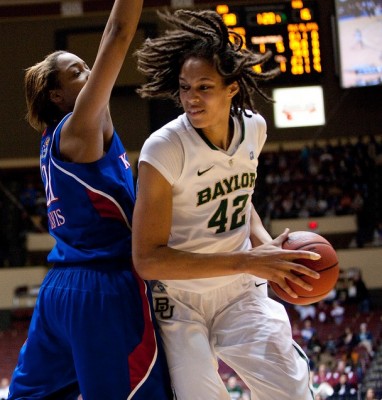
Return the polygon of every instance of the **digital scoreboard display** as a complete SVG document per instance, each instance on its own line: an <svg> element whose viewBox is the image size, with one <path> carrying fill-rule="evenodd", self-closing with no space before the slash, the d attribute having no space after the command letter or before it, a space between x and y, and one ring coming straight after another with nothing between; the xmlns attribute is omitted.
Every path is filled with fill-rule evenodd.
<svg viewBox="0 0 382 400"><path fill-rule="evenodd" d="M294 0L288 2L257 5L218 5L215 10L221 15L226 25L242 37L246 48L256 52L264 53L270 49L273 54L272 59L264 66L265 70L278 64L281 74L275 81L295 84L302 83L317 83L322 72L321 63L320 38L317 1L312 0L308 1Z"/></svg>

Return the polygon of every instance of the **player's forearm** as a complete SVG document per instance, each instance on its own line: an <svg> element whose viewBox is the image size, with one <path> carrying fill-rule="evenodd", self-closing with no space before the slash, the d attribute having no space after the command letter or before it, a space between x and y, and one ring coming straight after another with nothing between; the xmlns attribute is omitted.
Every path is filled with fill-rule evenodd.
<svg viewBox="0 0 382 400"><path fill-rule="evenodd" d="M133 259L136 270L143 279L152 280L176 280L210 278L245 273L252 274L262 278L274 281L286 287L285 278L309 290L311 286L294 274L307 275L313 278L318 278L319 274L303 265L292 261L303 258L316 260L321 256L312 252L301 250L283 250L280 245L286 240L289 231L286 231L270 242L247 251L205 254L185 252L173 249L165 245L148 246L141 242L141 246L133 245Z"/></svg>
<svg viewBox="0 0 382 400"><path fill-rule="evenodd" d="M236 274L246 272L243 267L246 256L244 252L222 253L206 254L186 252L164 246L144 255L140 254L133 254L134 265L137 271L142 278L148 280L175 280L208 278Z"/></svg>
<svg viewBox="0 0 382 400"><path fill-rule="evenodd" d="M116 0L113 7L105 27L101 40L98 53L102 56L105 53L114 58L117 64L115 71L119 72L120 66L123 62L128 49L135 35L141 14L143 5L143 0ZM114 70L110 71L106 71L105 74L107 75ZM115 77L113 76L110 80L114 81Z"/></svg>
<svg viewBox="0 0 382 400"><path fill-rule="evenodd" d="M113 7L108 20L105 30L105 34L118 34L121 36L126 36L132 39L135 34L138 24L142 10L143 4L143 0L116 0Z"/></svg>

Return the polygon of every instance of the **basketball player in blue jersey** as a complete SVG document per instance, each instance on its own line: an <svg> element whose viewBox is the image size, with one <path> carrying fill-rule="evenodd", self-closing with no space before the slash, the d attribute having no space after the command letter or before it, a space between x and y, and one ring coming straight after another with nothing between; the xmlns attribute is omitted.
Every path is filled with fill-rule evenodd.
<svg viewBox="0 0 382 400"><path fill-rule="evenodd" d="M256 82L273 77L276 71L257 73L252 67L262 64L268 56L255 54L243 48L241 38L235 34L231 36L219 15L212 11L177 10L174 14L160 13L161 17L175 28L159 38L147 39L138 52L138 68L148 79L139 91L143 97L170 98L181 104L184 113L151 135L144 144L140 157L138 190L133 227L133 259L138 272L144 279L152 280L154 307L160 326L175 392L179 400L229 400L229 395L218 373L216 356L236 371L251 391L252 400L308 400L313 398L309 382L308 358L292 338L290 322L283 306L267 296L267 279L276 282L290 295L297 296L286 280L308 289L312 289L300 277L305 275L318 279L318 274L292 261L299 258L318 259L319 255L311 252L282 250L282 243L288 238L288 230L273 240L264 227L251 202L257 172L258 158L266 139L266 122L255 110L255 94L265 97Z"/></svg>
<svg viewBox="0 0 382 400"><path fill-rule="evenodd" d="M164 353L154 327L150 296L145 283L133 270L131 258L131 224L135 195L132 172L125 150L113 126L108 106L112 89L136 30L142 8L142 0L115 0L104 32L92 71L77 55L62 51L54 52L26 71L25 80L28 120L33 127L42 132L40 160L41 174L45 186L50 233L57 242L47 258L54 265L43 281L31 322L27 341L23 346L11 381L9 399L77 399L81 392L83 400L144 400L173 399Z"/></svg>

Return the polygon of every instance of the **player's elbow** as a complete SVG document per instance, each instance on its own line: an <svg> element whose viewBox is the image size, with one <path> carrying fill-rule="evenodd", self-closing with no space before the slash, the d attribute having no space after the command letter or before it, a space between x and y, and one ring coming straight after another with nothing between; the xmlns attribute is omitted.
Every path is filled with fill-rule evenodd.
<svg viewBox="0 0 382 400"><path fill-rule="evenodd" d="M113 42L116 42L130 44L134 36L134 30L132 30L130 25L128 23L120 21L110 21L109 24L105 30L105 35L110 38Z"/></svg>
<svg viewBox="0 0 382 400"><path fill-rule="evenodd" d="M133 264L136 271L141 278L145 280L153 280L158 279L155 266L156 264L153 258L139 250L135 249L133 245Z"/></svg>

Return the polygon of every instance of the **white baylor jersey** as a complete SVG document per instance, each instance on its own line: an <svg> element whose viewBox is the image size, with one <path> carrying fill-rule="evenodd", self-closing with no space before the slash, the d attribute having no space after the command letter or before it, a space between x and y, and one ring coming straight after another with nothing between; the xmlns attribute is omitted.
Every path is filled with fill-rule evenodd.
<svg viewBox="0 0 382 400"><path fill-rule="evenodd" d="M146 141L141 151L140 160L150 163L169 181L173 189L173 212L172 227L168 245L176 249L199 253L231 252L250 248L250 226L251 202L257 173L258 157L266 139L266 123L262 116L247 111L250 117L243 116L242 120L234 119L234 136L229 149L224 151L214 146L201 132L194 129L188 120L186 114L181 115L151 135ZM227 277L163 282L167 286L195 292L202 292L228 283L238 278L236 275Z"/></svg>

